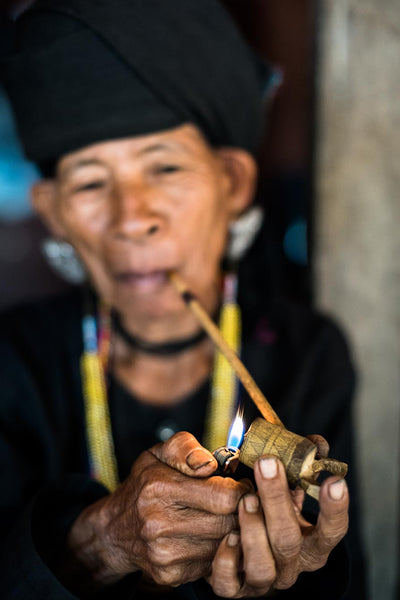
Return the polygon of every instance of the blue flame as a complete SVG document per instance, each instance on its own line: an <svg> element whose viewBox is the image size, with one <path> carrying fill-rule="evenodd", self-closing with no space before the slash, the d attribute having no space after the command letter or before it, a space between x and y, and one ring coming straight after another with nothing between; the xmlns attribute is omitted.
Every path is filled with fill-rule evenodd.
<svg viewBox="0 0 400 600"><path fill-rule="evenodd" d="M240 446L243 440L244 432L243 413L243 409L239 408L236 416L231 426L228 437L227 443L227 447L232 450L237 450Z"/></svg>

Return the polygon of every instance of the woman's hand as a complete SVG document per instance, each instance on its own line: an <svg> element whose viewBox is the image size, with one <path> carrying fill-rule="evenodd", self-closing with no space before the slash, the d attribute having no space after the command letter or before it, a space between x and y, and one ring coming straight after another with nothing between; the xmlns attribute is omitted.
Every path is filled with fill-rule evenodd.
<svg viewBox="0 0 400 600"><path fill-rule="evenodd" d="M292 586L301 572L317 570L325 564L330 553L346 533L348 524L348 493L345 481L332 476L322 484L320 495L320 511L317 524L313 527L300 516L301 498L294 498L289 490L283 465L275 457L264 457L257 461L254 470L258 493L248 493L239 502L239 530L229 533L221 543L212 565L212 573L208 580L216 594L228 598L254 597L261 596L274 589L286 589Z"/></svg>
<svg viewBox="0 0 400 600"><path fill-rule="evenodd" d="M175 435L166 443L158 445L142 454L134 464L130 476L111 494L86 509L74 523L68 538L69 553L79 567L72 578L83 581L87 575L87 588L92 589L116 582L126 575L139 570L159 584L175 586L209 575L215 553L221 541L228 532L238 527L237 510L240 498L251 489L249 484L219 477L207 477L215 471L217 464L211 453L204 449L192 435L184 432Z"/></svg>

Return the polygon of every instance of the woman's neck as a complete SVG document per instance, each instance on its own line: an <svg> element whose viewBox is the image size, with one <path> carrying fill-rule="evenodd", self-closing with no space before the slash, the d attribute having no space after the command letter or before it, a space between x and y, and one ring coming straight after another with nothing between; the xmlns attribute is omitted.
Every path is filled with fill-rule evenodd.
<svg viewBox="0 0 400 600"><path fill-rule="evenodd" d="M175 404L186 397L200 386L211 373L213 364L214 348L212 342L207 338L183 352L166 356L159 356L140 351L134 350L121 339L114 335L112 368L117 379L141 402L158 406L165 406Z"/></svg>
<svg viewBox="0 0 400 600"><path fill-rule="evenodd" d="M133 336L151 345L158 344L164 345L179 340L189 340L201 333L201 327L196 318L182 302L182 307L172 312L167 311L162 314L140 315L130 312L119 313L120 324L128 336L123 336L117 329L113 333L113 367L115 375L136 397L144 402L161 405L173 404L197 389L212 372L214 351L214 345L208 337L196 340L182 351L159 355L145 351L129 343L129 336ZM203 294L205 308L213 315L217 312L220 302L220 289L214 286L207 294Z"/></svg>
<svg viewBox="0 0 400 600"><path fill-rule="evenodd" d="M192 335L181 337L175 337L164 341L152 342L132 334L126 329L118 313L114 311L112 314L112 327L115 334L119 337L134 351L157 356L170 356L179 354L199 344L206 336L204 328Z"/></svg>

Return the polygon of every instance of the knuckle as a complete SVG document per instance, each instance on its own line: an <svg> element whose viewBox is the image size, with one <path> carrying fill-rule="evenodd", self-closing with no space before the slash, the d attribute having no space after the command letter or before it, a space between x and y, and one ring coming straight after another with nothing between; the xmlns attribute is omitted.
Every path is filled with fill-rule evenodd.
<svg viewBox="0 0 400 600"><path fill-rule="evenodd" d="M318 565L317 569L324 567L327 563L329 554L326 554L319 557Z"/></svg>
<svg viewBox="0 0 400 600"><path fill-rule="evenodd" d="M242 495L242 486L232 479L217 476L209 479L210 495L213 499L215 512L218 514L223 514L227 515L236 511L238 506L239 501Z"/></svg>
<svg viewBox="0 0 400 600"><path fill-rule="evenodd" d="M257 572L250 574L246 574L246 582L249 586L258 590L266 590L262 593L265 593L269 590L276 578L276 572L275 567L272 565L268 567L263 569L258 569Z"/></svg>
<svg viewBox="0 0 400 600"><path fill-rule="evenodd" d="M349 519L347 506L339 510L334 513L331 513L327 519L328 523L331 528L340 529L347 529Z"/></svg>
<svg viewBox="0 0 400 600"><path fill-rule="evenodd" d="M297 529L290 528L286 529L281 529L279 533L273 543L274 547L274 554L279 558L285 562L294 558L299 554L301 546L302 540L300 531Z"/></svg>
<svg viewBox="0 0 400 600"><path fill-rule="evenodd" d="M223 515L219 517L213 528L213 538L219 539L223 537L228 533L234 529L238 528L238 519L233 515Z"/></svg>
<svg viewBox="0 0 400 600"><path fill-rule="evenodd" d="M343 537L343 534L339 535L334 535L326 536L320 541L319 546L320 551L322 555L328 554L332 551L335 546L337 546Z"/></svg>
<svg viewBox="0 0 400 600"><path fill-rule="evenodd" d="M174 444L178 447L188 442L193 442L193 441L197 443L195 437L190 433L186 431L179 431L172 436L169 441L172 444L170 445Z"/></svg>
<svg viewBox="0 0 400 600"><path fill-rule="evenodd" d="M269 486L261 492L267 501L270 506L273 507L281 506L283 511L285 510L287 497L287 491L280 480L279 479L272 481ZM286 481L285 486L287 487Z"/></svg>
<svg viewBox="0 0 400 600"><path fill-rule="evenodd" d="M165 523L160 519L156 517L148 517L143 523L141 527L141 535L142 539L149 541L154 541L166 534L166 530Z"/></svg>
<svg viewBox="0 0 400 600"><path fill-rule="evenodd" d="M179 586L182 582L181 574L179 569L175 568L176 569L168 568L168 569L161 567L153 572L152 576L156 584L163 585L171 587L175 587Z"/></svg>
<svg viewBox="0 0 400 600"><path fill-rule="evenodd" d="M163 456L174 456L177 454L181 454L183 449L194 442L197 443L193 435L185 431L181 431L176 433L166 442L163 447Z"/></svg>
<svg viewBox="0 0 400 600"><path fill-rule="evenodd" d="M271 586L267 584L267 586L256 587L250 588L246 588L246 594L240 594L240 596L236 596L241 598L244 597L248 598L253 597L257 598L265 596L271 590Z"/></svg>
<svg viewBox="0 0 400 600"><path fill-rule="evenodd" d="M138 474L136 478L136 486L140 487L141 490L146 489L146 487L150 484L153 479L154 466L148 468L143 470L139 473Z"/></svg>
<svg viewBox="0 0 400 600"><path fill-rule="evenodd" d="M136 500L135 505L135 511L138 515L142 515L145 519L150 514L154 511L154 504L157 503L157 497L154 492L151 491L154 486L150 485L145 485L141 490Z"/></svg>
<svg viewBox="0 0 400 600"><path fill-rule="evenodd" d="M238 597L239 588L237 584L232 580L222 580L216 577L212 582L212 587L215 594L222 597L229 598L233 598Z"/></svg>
<svg viewBox="0 0 400 600"><path fill-rule="evenodd" d="M150 501L154 502L158 498L163 497L165 493L166 484L165 480L163 481L161 477L157 477L159 476L155 472L153 477L145 482L142 489L141 495L146 501Z"/></svg>
<svg viewBox="0 0 400 600"><path fill-rule="evenodd" d="M142 493L137 499L135 505L134 510L138 518L138 520L145 521L149 512L149 503L148 501Z"/></svg>
<svg viewBox="0 0 400 600"><path fill-rule="evenodd" d="M174 559L171 552L169 547L158 543L156 544L151 544L149 550L149 554L151 557L152 562L165 576L171 572L170 569L166 570L166 569L171 567L174 562Z"/></svg>
<svg viewBox="0 0 400 600"><path fill-rule="evenodd" d="M289 574L279 578L275 583L275 588L279 590L286 590L290 588L296 583L298 576L297 574Z"/></svg>
<svg viewBox="0 0 400 600"><path fill-rule="evenodd" d="M348 507L348 500L345 496L345 498L338 502L334 506L321 503L321 512L326 523L327 527L334 528L343 528L347 526L349 520Z"/></svg>
<svg viewBox="0 0 400 600"><path fill-rule="evenodd" d="M235 560L230 556L220 556L215 558L214 562L212 566L212 577L215 584L222 583L225 585L225 580L233 584L233 575L236 571L235 567L236 565Z"/></svg>
<svg viewBox="0 0 400 600"><path fill-rule="evenodd" d="M325 553L321 552L315 553L307 552L304 556L300 557L300 561L299 564L300 568L300 572L312 572L317 570L321 568L326 564L328 559L329 553Z"/></svg>
<svg viewBox="0 0 400 600"><path fill-rule="evenodd" d="M327 540L332 548L335 546L340 542L347 532L347 527L330 534L327 538Z"/></svg>
<svg viewBox="0 0 400 600"><path fill-rule="evenodd" d="M319 537L319 544L323 551L329 552L340 542L347 532L348 528L348 522L346 521L345 523L341 523L333 529L326 531L321 535Z"/></svg>
<svg viewBox="0 0 400 600"><path fill-rule="evenodd" d="M162 571L163 585L166 585L170 587L177 587L183 583L181 570L176 568L174 569L167 569Z"/></svg>

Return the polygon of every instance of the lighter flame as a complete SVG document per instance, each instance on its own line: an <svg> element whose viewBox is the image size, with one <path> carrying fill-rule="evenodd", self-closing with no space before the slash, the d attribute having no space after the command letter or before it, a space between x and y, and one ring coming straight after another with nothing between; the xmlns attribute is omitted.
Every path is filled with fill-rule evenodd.
<svg viewBox="0 0 400 600"><path fill-rule="evenodd" d="M228 437L227 443L227 447L232 450L237 450L240 446L242 442L244 434L243 409L242 407L239 407L235 418L231 426Z"/></svg>

